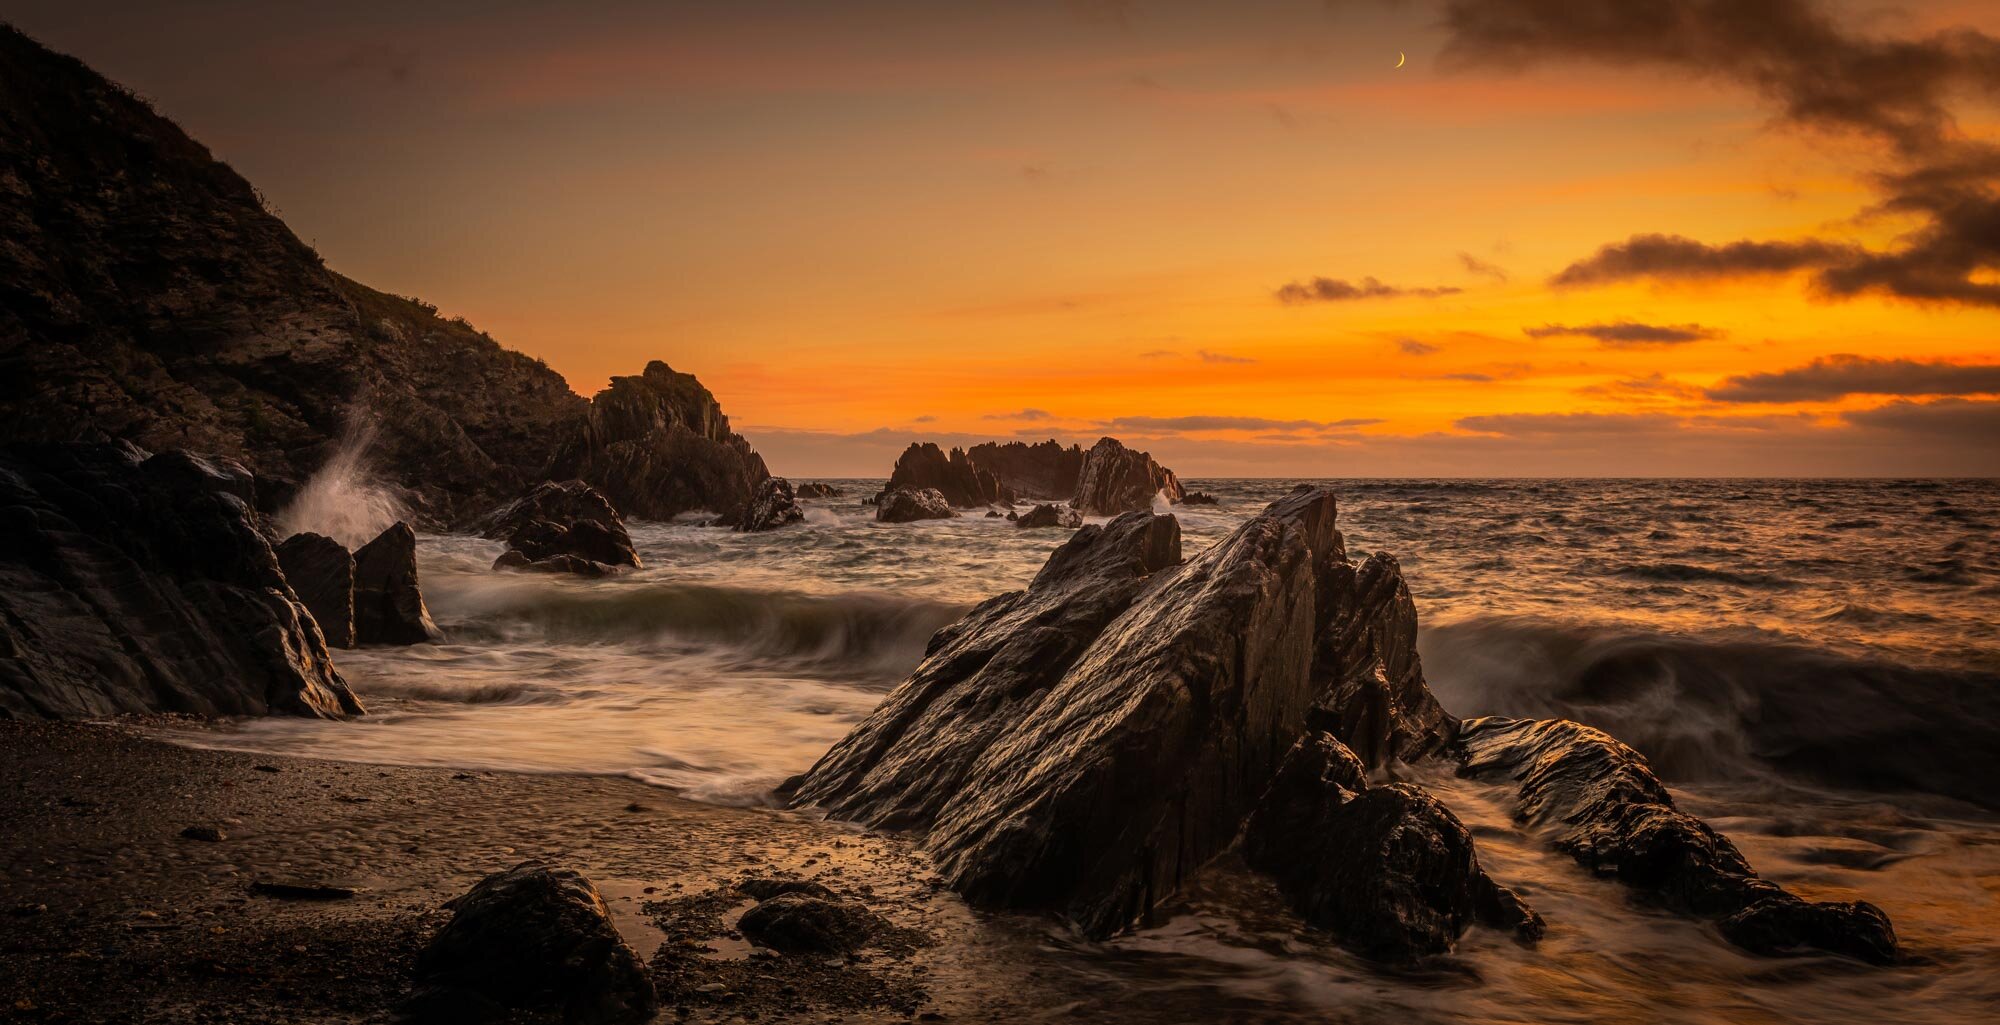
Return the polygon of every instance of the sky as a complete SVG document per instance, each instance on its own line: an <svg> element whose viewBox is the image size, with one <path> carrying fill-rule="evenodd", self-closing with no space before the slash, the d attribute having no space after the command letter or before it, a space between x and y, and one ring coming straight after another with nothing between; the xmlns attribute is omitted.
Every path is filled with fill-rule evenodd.
<svg viewBox="0 0 2000 1025"><path fill-rule="evenodd" d="M670 3L129 4L26 0L4 17L142 94L251 180L333 268L380 289L421 297L552 365L583 395L655 358L699 376L778 474L881 477L908 442L1120 438L1189 476L1419 476L2000 475L2000 3L1791 0L1354 0L1350 2Z"/></svg>

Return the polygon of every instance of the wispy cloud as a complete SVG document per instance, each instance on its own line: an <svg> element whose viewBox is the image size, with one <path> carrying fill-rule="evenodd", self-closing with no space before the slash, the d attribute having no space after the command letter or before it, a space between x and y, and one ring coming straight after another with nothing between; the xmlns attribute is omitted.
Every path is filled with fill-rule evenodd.
<svg viewBox="0 0 2000 1025"><path fill-rule="evenodd" d="M1244 357L1202 349L1196 352L1203 363L1230 365L1242 365L1253 364L1257 362L1254 358Z"/></svg>
<svg viewBox="0 0 2000 1025"><path fill-rule="evenodd" d="M1471 273L1490 278L1501 283L1506 283L1509 279L1509 275L1503 268L1465 252L1459 252L1458 258L1464 268Z"/></svg>
<svg viewBox="0 0 2000 1025"><path fill-rule="evenodd" d="M1356 281L1319 277L1291 282L1276 289L1274 295L1282 303L1290 305L1321 302L1337 302L1384 298L1411 297L1437 297L1461 293L1463 289L1453 286L1408 287L1388 285L1369 275Z"/></svg>
<svg viewBox="0 0 2000 1025"><path fill-rule="evenodd" d="M1413 356L1422 356L1431 355L1441 351L1441 347L1413 338L1406 338L1397 339L1396 345L1403 354Z"/></svg>
<svg viewBox="0 0 2000 1025"><path fill-rule="evenodd" d="M984 419L993 420L1026 421L1047 421L1057 419L1055 415L1045 410L1031 407L1012 412L994 413L984 415Z"/></svg>
<svg viewBox="0 0 2000 1025"><path fill-rule="evenodd" d="M1348 430L1385 422L1378 418L1351 418L1329 421L1319 421L1303 419L1281 420L1248 416L1214 415L1185 415L1169 417L1137 416L1118 417L1101 423L1102 428L1108 430L1136 430L1152 432L1303 431L1323 432Z"/></svg>
<svg viewBox="0 0 2000 1025"><path fill-rule="evenodd" d="M1618 322L1581 325L1547 324L1523 329L1523 333L1532 338L1565 337L1587 337L1609 347L1632 347L1681 344L1720 337L1725 332L1698 324L1652 325L1627 320Z"/></svg>

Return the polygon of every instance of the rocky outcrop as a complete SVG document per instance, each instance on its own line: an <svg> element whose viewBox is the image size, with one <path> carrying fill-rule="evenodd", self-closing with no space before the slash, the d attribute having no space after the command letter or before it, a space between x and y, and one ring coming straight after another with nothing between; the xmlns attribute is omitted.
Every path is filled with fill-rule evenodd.
<svg viewBox="0 0 2000 1025"><path fill-rule="evenodd" d="M876 519L881 522L900 523L931 519L948 519L957 516L943 494L931 488L913 490L905 488L886 491L878 496Z"/></svg>
<svg viewBox="0 0 2000 1025"><path fill-rule="evenodd" d="M1182 504L1193 506L1214 506L1219 505L1219 499L1212 495L1201 491L1186 491L1181 500Z"/></svg>
<svg viewBox="0 0 2000 1025"><path fill-rule="evenodd" d="M1003 488L1009 489L1020 498L1062 501L1074 497L1083 462L1083 450L1077 445L1063 446L1052 439L1032 445L1017 441L1002 444L989 442L976 445L967 451L967 456L974 465L993 474Z"/></svg>
<svg viewBox="0 0 2000 1025"><path fill-rule="evenodd" d="M738 921L737 927L744 937L755 945L786 953L829 954L848 954L865 946L885 925L881 918L857 902L833 897L828 894L796 891L773 894L746 911Z"/></svg>
<svg viewBox="0 0 2000 1025"><path fill-rule="evenodd" d="M1038 504L1027 512L1018 516L1014 521L1017 529L1034 529L1058 527L1074 529L1082 525L1082 515L1067 506L1059 506L1048 504Z"/></svg>
<svg viewBox="0 0 2000 1025"><path fill-rule="evenodd" d="M368 645L406 645L442 640L442 634L432 621L422 596L415 553L415 533L407 523L399 521L354 553L355 575L354 610L356 643Z"/></svg>
<svg viewBox="0 0 2000 1025"><path fill-rule="evenodd" d="M1866 902L1809 903L1758 877L1734 845L1704 822L1677 809L1669 792L1637 752L1598 730L1565 720L1521 720L1492 717L1464 721L1458 739L1465 755L1464 772L1475 777L1508 780L1519 787L1519 814L1528 823L1553 829L1555 846L1584 866L1615 877L1671 909L1699 917L1724 920L1723 935L1758 953L1818 949L1880 964L1896 959L1896 939L1887 917Z"/></svg>
<svg viewBox="0 0 2000 1025"><path fill-rule="evenodd" d="M624 514L644 519L667 520L686 512L701 510L716 513L723 524L740 523L756 487L770 475L762 459L741 436L734 433L714 396L695 379L657 360L650 362L639 376L614 377L607 388L593 398L584 424L558 451L550 463L547 477L581 479L604 493Z"/></svg>
<svg viewBox="0 0 2000 1025"><path fill-rule="evenodd" d="M795 493L798 498L829 498L842 497L845 493L844 489L834 485L819 481L808 481L795 486Z"/></svg>
<svg viewBox="0 0 2000 1025"><path fill-rule="evenodd" d="M1173 473L1153 460L1148 453L1130 450L1115 438L1104 437L1084 453L1072 506L1086 515L1109 516L1125 512L1151 509L1156 496L1163 495L1169 503L1181 501L1184 489Z"/></svg>
<svg viewBox="0 0 2000 1025"><path fill-rule="evenodd" d="M1172 518L1137 512L1080 531L1052 556L1027 590L991 599L936 636L918 672L790 788L793 798L873 825L927 830L926 843L947 882L977 906L1058 910L1091 935L1110 934L1141 918L1232 839L1303 726L1315 693L1312 672L1327 575L1344 557L1330 491L1302 487L1196 558L1179 564L1179 530Z"/></svg>
<svg viewBox="0 0 2000 1025"><path fill-rule="evenodd" d="M354 646L354 561L349 552L333 539L314 533L303 533L291 536L275 548L275 553L287 581L310 612L329 648L350 648Z"/></svg>
<svg viewBox="0 0 2000 1025"><path fill-rule="evenodd" d="M1246 825L1242 846L1247 864L1270 875L1293 906L1307 922L1329 930L1345 946L1376 961L1403 962L1451 951L1465 930L1476 922L1513 933L1528 942L1541 936L1544 923L1516 894L1497 884L1480 868L1471 834L1448 809L1420 787L1402 782L1369 787L1361 760L1328 733L1312 733L1297 743Z"/></svg>
<svg viewBox="0 0 2000 1025"><path fill-rule="evenodd" d="M962 449L954 448L947 455L936 443L911 443L899 458L884 489L884 494L902 490L937 490L953 508L972 508L1012 501L1012 496L991 473L973 463Z"/></svg>
<svg viewBox="0 0 2000 1025"><path fill-rule="evenodd" d="M793 486L785 478L769 477L758 485L744 515L736 525L737 531L748 532L768 531L805 520L804 511L798 506Z"/></svg>
<svg viewBox="0 0 2000 1025"><path fill-rule="evenodd" d="M300 714L332 717L362 711L335 667L310 613L288 583L266 538L256 527L254 477L239 463L176 452L150 455L130 444L12 446L0 452L0 717L75 718L153 711L214 715Z"/></svg>
<svg viewBox="0 0 2000 1025"><path fill-rule="evenodd" d="M1417 613L1395 557L1377 552L1358 566L1348 563L1335 568L1330 578L1328 628L1322 638L1316 674L1323 685L1312 716L1313 725L1334 735L1374 770L1395 761L1413 762L1443 750L1455 734L1458 722L1445 712L1427 686L1417 649Z"/></svg>
<svg viewBox="0 0 2000 1025"><path fill-rule="evenodd" d="M573 1025L620 1025L650 1021L658 1000L642 961L619 933L595 885L578 873L530 862L487 877L449 905L453 916L419 954L409 1017L421 1021L459 1021L506 1017L509 1011L550 1013Z"/></svg>
<svg viewBox="0 0 2000 1025"><path fill-rule="evenodd" d="M482 517L477 524L486 538L507 540L510 549L494 563L494 568L570 574L599 577L623 568L638 568L642 564L621 517L606 497L579 479L560 482L543 482L518 499Z"/></svg>

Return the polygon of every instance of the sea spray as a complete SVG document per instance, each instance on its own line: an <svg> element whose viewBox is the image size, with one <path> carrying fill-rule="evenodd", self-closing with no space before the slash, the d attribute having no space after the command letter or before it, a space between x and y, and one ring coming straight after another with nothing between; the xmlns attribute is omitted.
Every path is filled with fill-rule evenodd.
<svg viewBox="0 0 2000 1025"><path fill-rule="evenodd" d="M366 544L395 522L407 518L407 510L395 494L373 477L367 468L366 455L376 436L376 425L366 417L358 416L351 421L330 459L313 475L278 516L278 525L287 535L310 531L331 537L351 550Z"/></svg>

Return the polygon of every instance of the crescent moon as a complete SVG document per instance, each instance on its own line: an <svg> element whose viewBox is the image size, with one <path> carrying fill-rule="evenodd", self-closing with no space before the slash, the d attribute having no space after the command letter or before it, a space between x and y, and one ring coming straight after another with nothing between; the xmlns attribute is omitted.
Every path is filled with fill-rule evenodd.
<svg viewBox="0 0 2000 1025"><path fill-rule="evenodd" d="M1398 61L1395 66L1395 68L1400 68L1404 66L1407 58L1405 53L1399 51Z"/></svg>

